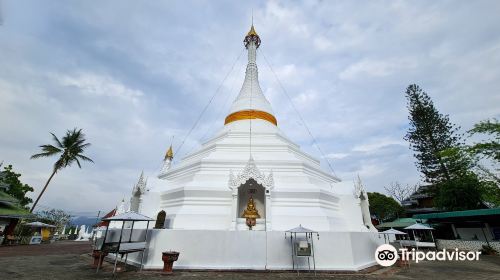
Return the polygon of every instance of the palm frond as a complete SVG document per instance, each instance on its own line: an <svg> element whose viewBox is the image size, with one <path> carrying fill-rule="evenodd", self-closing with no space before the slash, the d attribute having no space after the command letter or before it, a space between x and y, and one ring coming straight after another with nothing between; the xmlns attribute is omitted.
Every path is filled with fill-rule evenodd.
<svg viewBox="0 0 500 280"><path fill-rule="evenodd" d="M42 151L49 153L53 153L54 154L61 152L62 152L62 149L56 147L52 145L41 145Z"/></svg>
<svg viewBox="0 0 500 280"><path fill-rule="evenodd" d="M78 158L73 159L75 160L79 168L81 168L81 165L78 159Z"/></svg>
<svg viewBox="0 0 500 280"><path fill-rule="evenodd" d="M90 158L83 155L79 155L81 154L77 155L76 156L76 157L81 159L85 161L88 161L93 163L93 160Z"/></svg>
<svg viewBox="0 0 500 280"><path fill-rule="evenodd" d="M61 150L61 149L51 145L42 145L38 147L40 147L42 151L41 153L35 154L31 156L31 159L34 159L42 157L48 157L56 154L62 151Z"/></svg>
<svg viewBox="0 0 500 280"><path fill-rule="evenodd" d="M90 144L92 143L86 143L84 144L79 146L82 150L92 145Z"/></svg>
<svg viewBox="0 0 500 280"><path fill-rule="evenodd" d="M44 157L48 157L53 155L53 153L49 153L45 152L46 153L41 153L35 154L30 157L30 159L35 159Z"/></svg>
<svg viewBox="0 0 500 280"><path fill-rule="evenodd" d="M64 148L64 147L60 141L54 133L50 133L52 136L54 141L57 145L59 148Z"/></svg>

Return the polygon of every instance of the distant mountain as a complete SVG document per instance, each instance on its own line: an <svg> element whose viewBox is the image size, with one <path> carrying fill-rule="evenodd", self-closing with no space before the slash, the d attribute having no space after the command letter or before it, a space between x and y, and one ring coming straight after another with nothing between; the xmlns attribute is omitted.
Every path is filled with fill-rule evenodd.
<svg viewBox="0 0 500 280"><path fill-rule="evenodd" d="M96 216L77 216L72 218L70 223L75 226L85 225L88 226L93 226L95 223L100 221L100 217L98 220Z"/></svg>

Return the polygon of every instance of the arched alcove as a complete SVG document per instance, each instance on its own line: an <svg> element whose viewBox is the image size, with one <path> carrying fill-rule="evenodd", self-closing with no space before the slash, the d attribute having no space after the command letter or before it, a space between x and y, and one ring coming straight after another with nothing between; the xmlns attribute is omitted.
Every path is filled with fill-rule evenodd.
<svg viewBox="0 0 500 280"><path fill-rule="evenodd" d="M257 183L254 179L250 178L243 184L238 188L238 205L237 218L242 218L243 211L245 210L250 197L253 198L256 209L257 209L261 219L266 219L265 196L265 189L262 185Z"/></svg>
<svg viewBox="0 0 500 280"><path fill-rule="evenodd" d="M161 210L157 215L156 223L154 228L157 229L163 229L164 227L166 215L166 212L163 210Z"/></svg>
<svg viewBox="0 0 500 280"><path fill-rule="evenodd" d="M230 171L229 178L229 187L232 191L231 222L230 229L235 230L248 230L245 219L241 217L251 195L254 199L254 203L261 217L256 220L256 226L252 227L252 230L271 230L271 221L272 217L271 208L271 194L274 187L274 180L272 170L267 176L260 172L255 163L251 156L243 170L235 176L232 171Z"/></svg>

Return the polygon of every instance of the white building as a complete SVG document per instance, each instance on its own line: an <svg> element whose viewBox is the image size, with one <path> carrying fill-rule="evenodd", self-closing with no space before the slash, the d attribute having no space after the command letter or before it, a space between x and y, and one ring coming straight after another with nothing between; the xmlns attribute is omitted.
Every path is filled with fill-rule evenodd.
<svg viewBox="0 0 500 280"><path fill-rule="evenodd" d="M257 50L261 42L252 25L244 41L248 54L248 62L243 85L224 122L224 127L198 150L182 159L178 164L172 165L173 154L171 148L165 157L164 166L157 178L150 178L147 182L148 192L142 175L138 187L134 189L131 205L145 215L155 218L160 211L166 211L165 229L155 229L152 234L145 268L158 268L162 266L161 252L172 249L180 252L180 257L175 266L179 268L246 269L291 269L291 242L284 239L284 231L300 225L320 232L321 239L315 241L316 263L318 269L358 270L373 265L375 248L381 242L370 220L366 193L360 184L354 190L341 190L337 183L340 179L322 169L319 160L304 152L279 130L279 121L274 115L271 105L263 94L259 84L256 60ZM251 196L260 217L256 219L256 224L250 231L242 215Z"/></svg>

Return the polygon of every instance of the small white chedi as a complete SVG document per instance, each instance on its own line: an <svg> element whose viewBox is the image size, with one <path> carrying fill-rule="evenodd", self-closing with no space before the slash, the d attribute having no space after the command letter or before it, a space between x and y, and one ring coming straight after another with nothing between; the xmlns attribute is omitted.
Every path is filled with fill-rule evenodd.
<svg viewBox="0 0 500 280"><path fill-rule="evenodd" d="M172 164L174 154L171 146L164 159L164 165L157 177L146 180L142 174L132 193L129 209L151 217L162 217L166 212L166 219L161 229L153 229L150 238L150 245L145 263L146 268L162 268L161 251L175 250L180 252L180 256L174 267L198 269L290 269L292 265L290 240L284 238L284 231L300 225L320 232L321 239L314 241L317 269L359 270L374 264L374 252L380 241L370 219L367 196L359 180L352 195L353 186L339 186L340 179L321 168L319 160L307 154L283 134L269 102L264 95L259 84L256 57L261 41L253 26L243 41L248 53L248 62L243 85L224 122L223 128L197 151L185 157L176 164Z"/></svg>

